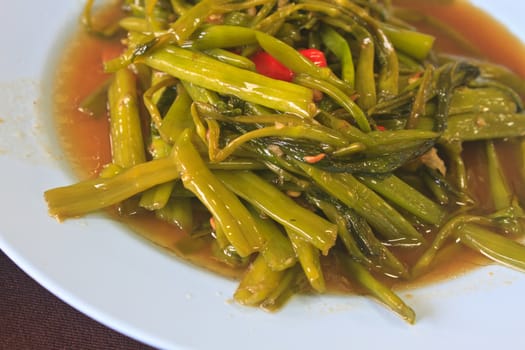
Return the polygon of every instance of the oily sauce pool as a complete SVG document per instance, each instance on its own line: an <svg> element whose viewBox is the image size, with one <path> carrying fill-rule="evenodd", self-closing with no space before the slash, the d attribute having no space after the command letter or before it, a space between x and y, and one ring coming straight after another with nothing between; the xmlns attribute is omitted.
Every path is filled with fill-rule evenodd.
<svg viewBox="0 0 525 350"><path fill-rule="evenodd" d="M54 95L54 111L60 140L67 157L78 177L84 179L96 176L111 159L107 115L90 115L79 110L79 104L109 77L103 72L102 62L118 55L122 48L119 41L100 40L79 31L68 46L58 67ZM413 22L420 29L435 36L437 49L443 52L486 59L506 66L525 78L525 47L500 24L496 22L483 12L463 1L456 1L442 6L438 2L409 0L393 1L402 8L414 9L424 15L429 15L447 25L446 29L435 21L420 17ZM110 210L111 217L122 222L150 242L162 247L195 264L228 277L237 278L242 274L242 269L228 266L215 260L205 239L198 244L191 243L186 234L176 227L161 221L150 214L140 213L136 215L120 215ZM406 282L387 279L383 281L396 288L413 286L440 280L461 274L475 267L484 265L488 262L478 254L457 245L451 245L442 251L434 268L430 273L415 281ZM473 187L480 190L475 194L483 202L488 202L484 197L486 185L482 166L484 159L476 150L476 143L465 146L465 157ZM348 292L353 289L339 277L332 261L325 259L326 282L332 291ZM118 8L109 8L99 15L102 21L123 16ZM507 163L506 168L516 191L523 191L519 185L515 168ZM406 262L412 261L420 251L407 256L403 250L395 252ZM500 141L498 145L501 152L510 152L511 147Z"/></svg>

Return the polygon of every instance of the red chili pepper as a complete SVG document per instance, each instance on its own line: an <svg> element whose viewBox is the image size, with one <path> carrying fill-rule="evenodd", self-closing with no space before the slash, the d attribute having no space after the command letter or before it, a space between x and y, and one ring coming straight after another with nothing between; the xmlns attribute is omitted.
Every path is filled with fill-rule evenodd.
<svg viewBox="0 0 525 350"><path fill-rule="evenodd" d="M313 164L318 162L322 160L326 157L326 154L324 153L318 153L320 154L308 156L304 156L303 159L305 161L308 163Z"/></svg>
<svg viewBox="0 0 525 350"><path fill-rule="evenodd" d="M257 72L264 75L274 79L282 80L287 81L291 81L293 77L293 72L268 53L264 51L260 51L251 57L251 59L255 64Z"/></svg>
<svg viewBox="0 0 525 350"><path fill-rule="evenodd" d="M327 62L324 53L318 49L310 48L311 49L307 49L299 50L299 54L300 53L307 58L312 62L319 67L327 67Z"/></svg>
<svg viewBox="0 0 525 350"><path fill-rule="evenodd" d="M267 52L261 51L251 57L251 59L255 64L257 72L266 76L279 80L290 81L293 79L294 73ZM322 51L315 49L305 49L297 51L300 53L311 61L316 65L320 67L327 67L326 57Z"/></svg>
<svg viewBox="0 0 525 350"><path fill-rule="evenodd" d="M376 127L378 131L385 131L386 129L385 127L381 125L377 125Z"/></svg>

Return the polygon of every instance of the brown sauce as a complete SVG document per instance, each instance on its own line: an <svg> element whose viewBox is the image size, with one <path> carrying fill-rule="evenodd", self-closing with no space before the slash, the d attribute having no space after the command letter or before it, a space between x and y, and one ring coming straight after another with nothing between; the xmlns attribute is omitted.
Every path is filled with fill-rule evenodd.
<svg viewBox="0 0 525 350"><path fill-rule="evenodd" d="M467 49L463 42L448 38L431 25L420 23L416 24L421 30L435 35L439 38L436 44L440 50L453 54L475 55L479 57L508 67L521 76L525 78L525 66L522 61L525 56L525 47L522 42L507 29L503 24L496 21L488 14L463 0L442 1L449 4L440 6L440 1L402 0L394 0L394 3L420 11L447 24L457 32L470 45ZM467 52L473 49L475 52Z"/></svg>
<svg viewBox="0 0 525 350"><path fill-rule="evenodd" d="M104 165L111 161L109 141L109 129L106 116L93 117L79 111L78 104L107 78L101 66L105 56L113 54L120 44L113 42L96 39L80 31L68 47L59 66L54 93L56 122L65 153L78 177L82 179L96 176ZM452 38L444 35L433 25L421 22L415 22L419 28L438 37L436 44L439 50L450 53L474 56L507 66L525 78L525 47L501 25L486 14L463 1L457 1L447 5L440 5L436 2L411 0L396 0L396 4L430 14L455 30L463 39ZM186 248L181 249L187 239L187 235L172 225L157 220L152 216L119 216L112 213L112 218L119 220L149 241L167 249L197 265L229 277L238 278L242 272L242 269L231 268L217 261L211 256L208 245L197 246L194 252L188 253ZM439 254L434 268L426 275L418 280L409 282L392 280L384 281L397 288L406 288L437 281L464 273L476 267L489 263L477 253L466 249L458 245L450 245ZM334 290L348 292L350 287L339 277L333 263L326 259L325 266L327 284ZM485 163L474 150L476 145L469 145L465 153L472 153L468 161L469 171L478 174L483 170L479 165ZM485 188L483 176L471 176L472 185L476 188ZM517 179L515 168L510 164L506 169L511 178ZM510 152L511 148L504 142L500 142L500 151ZM414 259L400 251L401 259L408 262ZM113 10L104 15L108 16L118 16L120 12ZM515 190L520 191L518 180L513 180ZM470 43L466 48L462 39ZM482 196L486 191L480 190L478 195Z"/></svg>

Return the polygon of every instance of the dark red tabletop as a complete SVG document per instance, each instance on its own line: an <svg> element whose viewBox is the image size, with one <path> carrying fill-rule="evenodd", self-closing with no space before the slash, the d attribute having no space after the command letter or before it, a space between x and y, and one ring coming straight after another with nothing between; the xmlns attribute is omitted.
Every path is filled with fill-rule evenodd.
<svg viewBox="0 0 525 350"><path fill-rule="evenodd" d="M0 250L0 349L42 349L124 349L128 350L139 349L153 349L149 347L110 329L81 313L59 299L42 287L11 261L4 253Z"/></svg>

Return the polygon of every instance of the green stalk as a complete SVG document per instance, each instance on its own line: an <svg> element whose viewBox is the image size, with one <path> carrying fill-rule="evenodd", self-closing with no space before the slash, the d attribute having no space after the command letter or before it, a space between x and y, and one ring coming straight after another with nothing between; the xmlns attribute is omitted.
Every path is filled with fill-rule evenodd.
<svg viewBox="0 0 525 350"><path fill-rule="evenodd" d="M329 134L325 132L320 128L305 126L292 126L290 127L275 126L271 127L266 127L249 132L234 139L230 142L222 149L215 154L210 154L210 160L213 162L219 162L229 157L237 149L243 144L253 139L273 136L296 139L304 139L331 144L337 147L343 147L347 145L347 141L338 135Z"/></svg>
<svg viewBox="0 0 525 350"><path fill-rule="evenodd" d="M303 239L300 233L295 230L285 226L287 234L291 241L294 250L302 267L304 273L313 289L318 292L321 293L325 292L326 288L324 276L321 267L319 250L310 243Z"/></svg>
<svg viewBox="0 0 525 350"><path fill-rule="evenodd" d="M509 137L516 137L525 136L525 119L521 113L485 113L477 114L463 114L450 117L448 123L448 127L443 134L442 138L448 142L457 140L464 141L475 141L491 139L499 139Z"/></svg>
<svg viewBox="0 0 525 350"><path fill-rule="evenodd" d="M139 205L144 208L151 211L163 208L168 202L171 196L175 183L173 180L156 186L143 192L140 199ZM150 151L154 159L159 159L169 157L171 152L171 145L168 144L158 136L153 136L150 146Z"/></svg>
<svg viewBox="0 0 525 350"><path fill-rule="evenodd" d="M191 233L193 228L194 221L192 203L192 198L179 197L170 201L164 206L160 209L155 210L156 217L160 219L175 225L183 231L187 233Z"/></svg>
<svg viewBox="0 0 525 350"><path fill-rule="evenodd" d="M348 84L350 88L354 88L355 84L355 71L353 59L349 45L345 38L343 37L332 28L328 26L323 26L321 33L321 35L323 42L334 55L338 58L341 63L341 76L343 80Z"/></svg>
<svg viewBox="0 0 525 350"><path fill-rule="evenodd" d="M313 94L310 89L294 84L269 78L257 73L232 66L214 59L207 55L197 52L173 46L166 46L140 58L141 62L153 68L167 73L175 77L222 94L230 94L247 101L285 112L297 114L302 116L309 117L316 113L316 108L313 102Z"/></svg>
<svg viewBox="0 0 525 350"><path fill-rule="evenodd" d="M486 143L487 164L489 175L490 190L492 195L492 199L494 203L494 207L496 211L508 208L511 204L513 194L510 189L506 178L497 155L496 149L493 141L489 139Z"/></svg>
<svg viewBox="0 0 525 350"><path fill-rule="evenodd" d="M410 114L407 120L406 127L408 129L412 129L416 128L420 117L424 115L428 99L431 94L433 87L433 80L434 70L433 66L429 65L426 67L420 82L420 84L412 106Z"/></svg>
<svg viewBox="0 0 525 350"><path fill-rule="evenodd" d="M406 321L412 325L415 321L415 313L408 305L404 303L402 299L389 288L374 278L372 274L365 268L358 263L354 261L349 257L339 252L337 256L338 261L340 262L349 278L356 281L370 293Z"/></svg>
<svg viewBox="0 0 525 350"><path fill-rule="evenodd" d="M393 203L409 212L428 223L435 225L439 225L447 213L443 208L394 175L389 175L373 177L369 176L356 176L359 180L385 198Z"/></svg>
<svg viewBox="0 0 525 350"><path fill-rule="evenodd" d="M260 307L268 311L274 311L278 310L294 295L297 288L298 280L301 276L301 270L297 264L291 268L286 270L277 288L267 296L265 300L260 304Z"/></svg>
<svg viewBox="0 0 525 350"><path fill-rule="evenodd" d="M374 107L377 102L377 90L375 78L375 49L374 42L367 37L366 37L360 41L360 53L357 60L356 71L356 84L355 86L358 97L357 102L362 109L368 110Z"/></svg>
<svg viewBox="0 0 525 350"><path fill-rule="evenodd" d="M209 49L202 51L206 54L224 63L243 69L254 71L256 70L255 63L249 59L243 56L234 53L230 51L218 48Z"/></svg>
<svg viewBox="0 0 525 350"><path fill-rule="evenodd" d="M360 107L353 101L351 97L335 86L328 82L305 74L298 74L294 77L293 81L301 85L309 88L318 90L328 95L344 108L354 119L362 131L367 132L372 131L366 115Z"/></svg>
<svg viewBox="0 0 525 350"><path fill-rule="evenodd" d="M322 200L310 196L309 200L313 201L316 206L320 208L327 217L338 226L338 235L351 257L368 268L372 270L378 271L388 276L394 276L404 278L409 278L408 269L396 258L384 244L377 239L366 221L350 209L339 204L337 206Z"/></svg>
<svg viewBox="0 0 525 350"><path fill-rule="evenodd" d="M117 71L108 91L108 101L110 113L110 134L112 159L115 164L123 168L127 168L136 165L145 161L145 152L138 104L135 78L132 72L125 68Z"/></svg>
<svg viewBox="0 0 525 350"><path fill-rule="evenodd" d="M274 186L253 173L248 171L214 171L215 176L223 182L230 190L262 211L271 218L285 227L295 230L305 241L309 242L325 254L327 254L329 249L334 245L337 235L337 226L322 218L311 211L299 205L289 197Z"/></svg>
<svg viewBox="0 0 525 350"><path fill-rule="evenodd" d="M421 32L398 28L392 25L385 23L381 23L380 28L384 31L386 36L390 39L392 43L397 49L418 60L423 60L428 56L434 45L435 37Z"/></svg>
<svg viewBox="0 0 525 350"><path fill-rule="evenodd" d="M252 215L256 223L261 234L264 238L265 244L261 250L261 252L268 266L273 270L279 271L287 269L294 265L296 263L297 259L290 241L283 233L279 227L272 219L260 217L264 214L256 213L255 210L251 210Z"/></svg>
<svg viewBox="0 0 525 350"><path fill-rule="evenodd" d="M195 31L209 16L215 13L221 13L220 7L230 2L232 0L202 0L195 5L184 11L176 21L170 25L172 34L177 44L182 45Z"/></svg>
<svg viewBox="0 0 525 350"><path fill-rule="evenodd" d="M270 269L262 255L258 255L256 259L251 263L242 279L241 280L234 294L234 300L240 304L253 306L258 305L263 302L266 298L270 296L272 292L278 288L285 272L283 271L275 271Z"/></svg>
<svg viewBox="0 0 525 350"><path fill-rule="evenodd" d="M475 225L468 224L464 226L458 234L461 242L473 250L477 251L494 261L518 270L525 272L525 246L501 235Z"/></svg>
<svg viewBox="0 0 525 350"><path fill-rule="evenodd" d="M173 144L180 136L183 131L187 128L193 128L193 123L190 111L192 100L182 84L177 84L177 97L168 110L162 121L159 131L165 141Z"/></svg>
<svg viewBox="0 0 525 350"><path fill-rule="evenodd" d="M73 185L52 189L45 192L44 196L48 204L49 214L60 220L84 215L116 204L157 185L178 179L179 175L175 160L171 156L169 157L160 159L140 164L124 170L114 176L107 178L98 178L79 182Z"/></svg>
<svg viewBox="0 0 525 350"><path fill-rule="evenodd" d="M256 31L253 29L239 26L227 25L215 25L213 26L208 26L198 33L197 39L191 42L191 47L198 50L203 50L215 48L232 48L255 44L257 41L255 35Z"/></svg>
<svg viewBox="0 0 525 350"><path fill-rule="evenodd" d="M361 183L350 174L334 174L326 172L301 162L296 162L296 165L300 168L320 186L325 191L350 207L367 220L369 224L388 240L390 244L401 245L419 245L425 241L421 234L400 214L380 197L365 185Z"/></svg>
<svg viewBox="0 0 525 350"><path fill-rule="evenodd" d="M429 248L421 255L415 264L412 269L412 276L417 277L428 271L438 252L453 235L457 235L457 233L462 231L463 227L467 224L471 223L489 225L491 220L482 217L469 215L459 215L449 220L445 225L443 225L440 229Z"/></svg>
<svg viewBox="0 0 525 350"><path fill-rule="evenodd" d="M185 130L174 146L173 155L181 175L181 179L185 187L193 193L208 209L214 217L216 224L220 225L228 239L241 257L245 257L261 248L264 243L260 238L260 235L252 218L249 212L235 195L230 191L211 173L193 145L191 141L191 134L189 130Z"/></svg>

